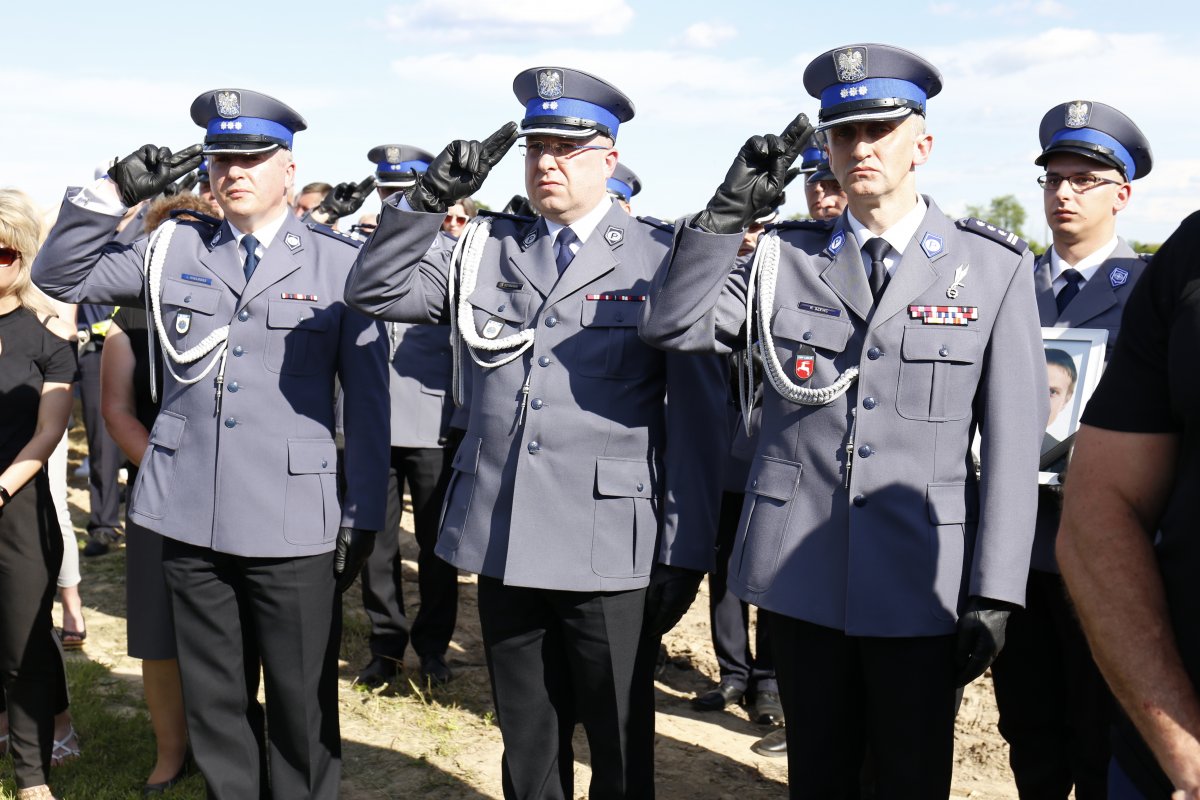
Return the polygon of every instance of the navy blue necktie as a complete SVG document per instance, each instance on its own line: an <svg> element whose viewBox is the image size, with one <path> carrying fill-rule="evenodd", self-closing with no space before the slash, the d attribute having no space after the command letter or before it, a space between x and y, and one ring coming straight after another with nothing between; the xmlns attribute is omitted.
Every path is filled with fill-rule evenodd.
<svg viewBox="0 0 1200 800"><path fill-rule="evenodd" d="M870 259L869 270L869 281L873 297L877 302L885 290L890 277L884 261L887 255L892 249L889 243L881 237L875 237L870 239L863 245L862 249Z"/></svg>
<svg viewBox="0 0 1200 800"><path fill-rule="evenodd" d="M253 273L259 261L257 250L259 243L255 236L249 234L244 236L241 243L246 252L246 256L243 269L245 277L248 281Z"/></svg>
<svg viewBox="0 0 1200 800"><path fill-rule="evenodd" d="M1073 268L1067 268L1060 274L1066 282L1065 286L1060 290L1056 298L1056 304L1059 315L1061 315L1066 307L1079 292L1083 279L1082 274Z"/></svg>
<svg viewBox="0 0 1200 800"><path fill-rule="evenodd" d="M565 227L559 232L556 243L556 266L560 274L565 270L574 257L574 253L571 250L571 245L579 238L570 227Z"/></svg>

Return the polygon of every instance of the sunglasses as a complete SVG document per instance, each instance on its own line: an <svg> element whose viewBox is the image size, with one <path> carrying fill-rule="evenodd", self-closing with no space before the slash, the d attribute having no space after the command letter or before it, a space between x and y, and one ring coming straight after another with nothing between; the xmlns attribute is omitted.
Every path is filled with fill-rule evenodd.
<svg viewBox="0 0 1200 800"><path fill-rule="evenodd" d="M12 265L21 255L20 251L12 248L0 248L0 267L7 267Z"/></svg>
<svg viewBox="0 0 1200 800"><path fill-rule="evenodd" d="M447 214L444 221L447 223L454 222L460 225L466 225L469 221L469 216L460 216L449 214Z"/></svg>

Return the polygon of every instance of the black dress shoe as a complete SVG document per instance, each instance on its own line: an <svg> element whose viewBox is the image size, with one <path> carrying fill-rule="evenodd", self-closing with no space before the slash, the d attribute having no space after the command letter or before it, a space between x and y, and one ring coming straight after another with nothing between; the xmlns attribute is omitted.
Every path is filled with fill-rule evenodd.
<svg viewBox="0 0 1200 800"><path fill-rule="evenodd" d="M443 686L449 683L453 675L443 656L439 655L422 657L420 674L422 681L434 686Z"/></svg>
<svg viewBox="0 0 1200 800"><path fill-rule="evenodd" d="M768 757L782 757L787 755L786 728L778 728L751 745L752 751L760 755Z"/></svg>
<svg viewBox="0 0 1200 800"><path fill-rule="evenodd" d="M691 702L693 709L704 711L720 710L728 705L742 702L745 695L745 690L737 687L731 683L722 681L715 689L693 698Z"/></svg>
<svg viewBox="0 0 1200 800"><path fill-rule="evenodd" d="M96 529L89 534L89 540L82 552L85 557L96 557L105 555L122 542L124 536L120 532L108 529Z"/></svg>
<svg viewBox="0 0 1200 800"><path fill-rule="evenodd" d="M399 672L400 662L394 659L384 656L373 656L367 666L363 668L354 681L354 685L359 685L371 688L377 688L391 682Z"/></svg>
<svg viewBox="0 0 1200 800"><path fill-rule="evenodd" d="M755 698L753 719L755 723L762 725L781 725L785 719L779 696L777 692L759 690Z"/></svg>
<svg viewBox="0 0 1200 800"><path fill-rule="evenodd" d="M146 783L143 788L143 796L154 796L163 794L186 779L190 772L190 756L185 758L176 775L166 781L157 783Z"/></svg>

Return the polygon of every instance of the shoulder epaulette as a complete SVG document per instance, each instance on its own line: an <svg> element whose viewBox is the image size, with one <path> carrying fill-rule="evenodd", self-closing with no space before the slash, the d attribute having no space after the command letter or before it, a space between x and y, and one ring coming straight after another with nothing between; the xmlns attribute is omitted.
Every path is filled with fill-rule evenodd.
<svg viewBox="0 0 1200 800"><path fill-rule="evenodd" d="M1025 253L1029 248L1028 244L1018 236L983 220L974 217L959 219L956 224L959 229L977 234L1001 244L1018 253Z"/></svg>
<svg viewBox="0 0 1200 800"><path fill-rule="evenodd" d="M1137 255L1139 259L1148 264L1151 263L1154 256L1155 255L1151 253L1139 252Z"/></svg>
<svg viewBox="0 0 1200 800"><path fill-rule="evenodd" d="M651 216L636 216L635 219L645 224L669 233L673 233L675 229L674 224Z"/></svg>
<svg viewBox="0 0 1200 800"><path fill-rule="evenodd" d="M363 242L349 235L336 230L326 225L309 222L305 226L314 233L319 233L357 248L361 248Z"/></svg>
<svg viewBox="0 0 1200 800"><path fill-rule="evenodd" d="M222 223L221 220L206 214L190 209L182 208L170 211L168 217L179 222L189 222L203 225L215 229L220 227ZM187 219L180 219L186 215Z"/></svg>
<svg viewBox="0 0 1200 800"><path fill-rule="evenodd" d="M529 224L535 222L537 218L533 216L520 215L481 209L478 212L478 216L505 219L512 221L519 224Z"/></svg>
<svg viewBox="0 0 1200 800"><path fill-rule="evenodd" d="M836 220L826 220L802 219L800 220L786 220L766 225L764 230L809 230L828 231L832 229Z"/></svg>

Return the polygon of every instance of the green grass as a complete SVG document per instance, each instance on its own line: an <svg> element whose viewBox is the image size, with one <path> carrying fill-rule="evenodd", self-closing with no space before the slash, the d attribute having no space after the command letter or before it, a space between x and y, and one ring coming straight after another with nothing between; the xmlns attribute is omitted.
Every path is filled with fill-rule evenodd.
<svg viewBox="0 0 1200 800"><path fill-rule="evenodd" d="M114 675L102 665L85 659L72 657L67 659L68 684L71 688L71 710L84 755L70 764L51 769L50 785L56 796L65 800L134 800L142 797L142 787L153 766L155 751L153 736L146 708L136 684ZM204 782L198 775L194 775L167 795L173 800L202 800L205 796ZM12 800L16 797L11 759L6 757L0 761L0 800Z"/></svg>

